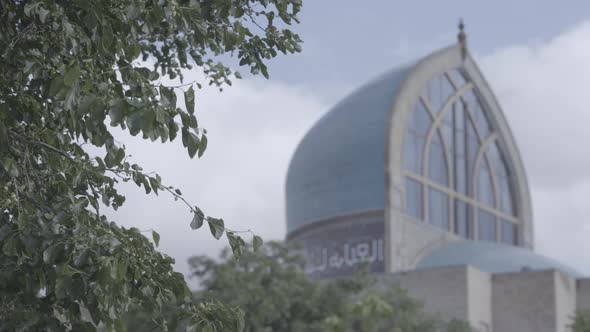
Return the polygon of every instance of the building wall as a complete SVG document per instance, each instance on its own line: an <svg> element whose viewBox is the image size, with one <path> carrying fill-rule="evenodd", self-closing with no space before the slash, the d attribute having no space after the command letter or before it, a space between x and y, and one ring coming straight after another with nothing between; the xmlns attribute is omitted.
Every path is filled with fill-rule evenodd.
<svg viewBox="0 0 590 332"><path fill-rule="evenodd" d="M468 288L467 286L468 270L467 266L417 270L395 274L394 277L399 282L401 287L407 290L410 296L424 303L424 310L429 313L439 315L442 319L449 320L454 318L467 321L469 318Z"/></svg>
<svg viewBox="0 0 590 332"><path fill-rule="evenodd" d="M583 279L577 279L577 298L576 300L577 304L577 310L590 310L590 278L585 278Z"/></svg>
<svg viewBox="0 0 590 332"><path fill-rule="evenodd" d="M441 268L421 269L384 276L387 280L397 281L403 289L407 290L409 295L423 303L425 312L436 315L447 321L454 319L467 321L479 332L571 332L569 327L576 309L576 302L580 306L590 305L589 297L590 293L590 279L584 279L577 282L574 278L555 270L535 271L495 274L490 274L469 266L454 266Z"/></svg>
<svg viewBox="0 0 590 332"><path fill-rule="evenodd" d="M557 329L556 290L556 271L541 271L497 274L492 277L492 304L494 332L548 332L563 331Z"/></svg>
<svg viewBox="0 0 590 332"><path fill-rule="evenodd" d="M381 273L385 271L384 232L384 211L376 210L328 219L301 227L295 231L288 234L287 241L294 243L299 243L302 247L300 253L306 260L305 273L313 279L335 278L346 276L352 276L359 267L367 264L371 273Z"/></svg>
<svg viewBox="0 0 590 332"><path fill-rule="evenodd" d="M467 271L468 307L468 320L472 326L481 332L493 332L492 307L492 278L491 274L484 272L470 266Z"/></svg>
<svg viewBox="0 0 590 332"><path fill-rule="evenodd" d="M561 332L568 332L572 330L568 327L571 323L576 310L576 280L573 278L559 271L555 271L555 302L556 314L556 331Z"/></svg>
<svg viewBox="0 0 590 332"><path fill-rule="evenodd" d="M393 272L413 270L419 261L434 250L460 238L452 233L436 228L425 222L418 221L413 218L398 211L391 211L393 219L390 227L395 227L394 240L390 248L390 260L393 268Z"/></svg>
<svg viewBox="0 0 590 332"><path fill-rule="evenodd" d="M430 314L439 315L441 319L447 321L457 319L469 322L479 332L492 332L491 275L469 266L457 266L441 268L423 269L398 273L393 275L394 280L398 281L401 287L407 290L410 296L424 303L424 310Z"/></svg>

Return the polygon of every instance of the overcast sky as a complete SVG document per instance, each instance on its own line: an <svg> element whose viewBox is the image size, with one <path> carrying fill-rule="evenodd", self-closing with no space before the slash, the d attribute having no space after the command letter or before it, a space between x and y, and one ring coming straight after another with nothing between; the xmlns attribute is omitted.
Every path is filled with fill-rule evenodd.
<svg viewBox="0 0 590 332"><path fill-rule="evenodd" d="M266 240L283 238L285 234L284 185L288 162L297 144L309 127L337 101L369 79L391 68L454 42L458 17L463 16L466 22L469 46L502 105L521 150L531 186L535 216L536 247L540 253L559 259L590 275L590 221L586 216L590 216L590 112L587 108L590 83L590 16L590 1L570 1L567 6L555 1L461 1L414 1L395 6L393 1L304 1L302 26L295 27L305 41L303 54L273 60L270 67L271 80L248 77L222 92L204 91L197 96L197 113L200 125L209 131L209 147L202 159L190 160L180 141L170 144L152 143L120 135L135 161L142 164L146 170L159 172L165 183L181 188L186 197L211 215L224 218L227 227L240 230L251 229ZM160 249L177 259L177 271L188 273L187 258L196 254L216 255L227 242L214 240L207 229L190 231L190 212L181 204L166 196L146 196L142 189L126 186L122 189L128 196L127 203L116 213L110 213L110 218L126 226L157 230L161 236Z"/></svg>

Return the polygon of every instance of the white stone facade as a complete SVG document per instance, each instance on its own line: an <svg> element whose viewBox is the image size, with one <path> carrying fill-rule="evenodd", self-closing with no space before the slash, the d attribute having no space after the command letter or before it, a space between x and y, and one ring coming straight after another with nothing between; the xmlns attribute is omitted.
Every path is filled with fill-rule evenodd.
<svg viewBox="0 0 590 332"><path fill-rule="evenodd" d="M460 319L469 322L478 332L564 332L571 331L570 326L576 310L587 309L590 298L588 291L589 279L577 280L559 271L553 270L490 274L469 266L457 266L417 270L393 274L389 277L398 282L401 287L408 290L409 295L423 302L426 311L447 320Z"/></svg>

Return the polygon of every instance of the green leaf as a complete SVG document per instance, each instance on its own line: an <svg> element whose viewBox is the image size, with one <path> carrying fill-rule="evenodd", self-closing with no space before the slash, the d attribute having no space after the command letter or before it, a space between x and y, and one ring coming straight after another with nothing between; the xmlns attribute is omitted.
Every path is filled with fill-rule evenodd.
<svg viewBox="0 0 590 332"><path fill-rule="evenodd" d="M94 96L84 97L83 99L79 106L77 110L78 113L83 115L91 113L94 105L96 101L96 99Z"/></svg>
<svg viewBox="0 0 590 332"><path fill-rule="evenodd" d="M64 76L64 77L63 81L65 85L69 87L73 86L75 82L79 79L80 73L80 68L78 64L74 64L72 67L68 68Z"/></svg>
<svg viewBox="0 0 590 332"><path fill-rule="evenodd" d="M192 85L190 87L184 94L185 103L187 111L189 114L193 114L195 110L195 92Z"/></svg>
<svg viewBox="0 0 590 332"><path fill-rule="evenodd" d="M200 228L203 225L204 217L200 212L201 211L199 211L195 213L190 225L191 229L195 230Z"/></svg>
<svg viewBox="0 0 590 332"><path fill-rule="evenodd" d="M238 40L238 35L234 32L230 30L226 30L224 38L226 40L224 40L226 48L226 51L230 51L230 50L234 49L235 46Z"/></svg>
<svg viewBox="0 0 590 332"><path fill-rule="evenodd" d="M211 233L216 239L220 239L223 234L225 230L224 223L223 219L209 218L207 219L210 229Z"/></svg>
<svg viewBox="0 0 590 332"><path fill-rule="evenodd" d="M175 108L176 106L176 95L172 88L161 86L159 90L160 90L160 101L163 107Z"/></svg>
<svg viewBox="0 0 590 332"><path fill-rule="evenodd" d="M39 7L40 3L38 1L37 3L33 2L27 2L24 7L24 13L25 15L30 17L31 16L35 13L35 10Z"/></svg>
<svg viewBox="0 0 590 332"><path fill-rule="evenodd" d="M130 134L134 136L140 131L142 122L142 112L139 110L137 110L127 117L126 122L127 126L129 129Z"/></svg>
<svg viewBox="0 0 590 332"><path fill-rule="evenodd" d="M189 130L183 130L183 142L186 141L186 143L188 150L190 158L193 158L196 154L199 149L200 143L198 136L193 133L188 131Z"/></svg>
<svg viewBox="0 0 590 332"><path fill-rule="evenodd" d="M115 165L117 165L121 163L125 157L125 151L123 148L119 148L114 151L116 151L115 155L114 160Z"/></svg>
<svg viewBox="0 0 590 332"><path fill-rule="evenodd" d="M152 177L149 177L149 182L152 189L157 196L158 194L158 189L159 191L161 187L160 183L160 180L156 178Z"/></svg>
<svg viewBox="0 0 590 332"><path fill-rule="evenodd" d="M188 129L190 126L190 116L188 113L180 112L179 114L181 119L182 127L183 125L183 130L188 130Z"/></svg>
<svg viewBox="0 0 590 332"><path fill-rule="evenodd" d="M150 76L152 72L151 70L145 67L138 67L140 68L135 68L135 71L141 75L144 79L149 79Z"/></svg>
<svg viewBox="0 0 590 332"><path fill-rule="evenodd" d="M143 295L147 297L151 297L154 296L154 291L152 287L150 286L145 286L142 290Z"/></svg>
<svg viewBox="0 0 590 332"><path fill-rule="evenodd" d="M64 109L69 110L74 110L77 102L78 100L78 91L79 89L75 86L70 87L72 88L67 89L67 91L65 95L64 108Z"/></svg>
<svg viewBox="0 0 590 332"><path fill-rule="evenodd" d="M80 318L83 322L87 322L92 324L94 327L94 324L92 316L90 312L86 306L81 302L78 303L80 312Z"/></svg>
<svg viewBox="0 0 590 332"><path fill-rule="evenodd" d="M7 129L5 125L1 120L0 123L0 152L4 152L8 150L8 143L9 145L8 138L8 133Z"/></svg>
<svg viewBox="0 0 590 332"><path fill-rule="evenodd" d="M3 161L5 171L7 172L10 177L15 178L19 176L19 171L16 162L13 158L9 157L6 157Z"/></svg>
<svg viewBox="0 0 590 332"><path fill-rule="evenodd" d="M154 125L156 115L153 109L149 108L147 108L143 111L142 122L142 129L143 133L147 136L151 131Z"/></svg>
<svg viewBox="0 0 590 332"><path fill-rule="evenodd" d="M243 311L239 311L237 314L236 331L243 331L245 328L245 315Z"/></svg>
<svg viewBox="0 0 590 332"><path fill-rule="evenodd" d="M141 181L143 185L147 195L148 194L152 191L152 189L150 183L150 182L147 177L141 177Z"/></svg>
<svg viewBox="0 0 590 332"><path fill-rule="evenodd" d="M66 275L67 276L61 276L56 279L55 290L56 297L61 300L62 299L66 298L68 296L69 290L71 290L72 279L71 277Z"/></svg>
<svg viewBox="0 0 590 332"><path fill-rule="evenodd" d="M113 41L113 32L109 24L107 24L103 26L102 31L102 46L105 48L109 48L111 45Z"/></svg>
<svg viewBox="0 0 590 332"><path fill-rule="evenodd" d="M39 284L39 288L42 289L46 287L47 285L46 280L45 273L44 271L40 271L40 273L38 273Z"/></svg>
<svg viewBox="0 0 590 332"><path fill-rule="evenodd" d="M155 231L152 230L152 238L157 248L159 245L160 235Z"/></svg>
<svg viewBox="0 0 590 332"><path fill-rule="evenodd" d="M24 62L26 63L25 64L23 72L29 74L31 70L35 63L36 62L28 60Z"/></svg>
<svg viewBox="0 0 590 332"><path fill-rule="evenodd" d="M46 249L43 253L43 261L47 264L53 264L63 258L64 248L63 244L58 243L47 248Z"/></svg>
<svg viewBox="0 0 590 332"><path fill-rule="evenodd" d="M47 264L52 264L53 262L53 257L54 247L52 246L53 247L49 247L43 251L43 262Z"/></svg>
<svg viewBox="0 0 590 332"><path fill-rule="evenodd" d="M4 243L2 247L2 249L3 253L7 256L16 256L16 239L13 237L11 237L3 241Z"/></svg>
<svg viewBox="0 0 590 332"><path fill-rule="evenodd" d="M235 233L227 231L226 234L227 237L234 256L237 259L239 259L243 253L243 251L245 247L245 243L243 239L239 236L238 237Z"/></svg>
<svg viewBox="0 0 590 332"><path fill-rule="evenodd" d="M89 250L85 249L81 251L77 253L78 254L74 257L74 261L73 261L75 266L79 267L83 265L87 262L89 255Z"/></svg>
<svg viewBox="0 0 590 332"><path fill-rule="evenodd" d="M123 117L124 115L124 111L126 107L127 103L125 101L121 101L119 102L109 109L109 116L111 119L111 126L115 126L122 122Z"/></svg>
<svg viewBox="0 0 590 332"><path fill-rule="evenodd" d="M179 127L173 119L174 118L170 118L169 123L168 121L169 135L170 141L173 141L176 137Z"/></svg>
<svg viewBox="0 0 590 332"><path fill-rule="evenodd" d="M116 269L117 275L116 273L116 278L120 280L124 280L126 276L128 267L127 260L126 260L121 259L117 261Z"/></svg>
<svg viewBox="0 0 590 332"><path fill-rule="evenodd" d="M263 241L261 237L256 235L254 235L253 238L253 247L254 251L258 251L261 246L263 245Z"/></svg>
<svg viewBox="0 0 590 332"><path fill-rule="evenodd" d="M198 151L198 155L199 159L204 153L207 147L207 141L208 143L207 136L203 134L201 138L201 139Z"/></svg>
<svg viewBox="0 0 590 332"><path fill-rule="evenodd" d="M190 114L188 117L188 124L190 128L197 129L198 127L198 122L194 114Z"/></svg>
<svg viewBox="0 0 590 332"><path fill-rule="evenodd" d="M38 11L38 15L41 22L42 23L44 24L46 21L47 17L50 12L50 11L44 8L40 7Z"/></svg>
<svg viewBox="0 0 590 332"><path fill-rule="evenodd" d="M64 86L64 81L63 77L59 76L56 76L51 82L50 84L49 95L53 97L63 96Z"/></svg>

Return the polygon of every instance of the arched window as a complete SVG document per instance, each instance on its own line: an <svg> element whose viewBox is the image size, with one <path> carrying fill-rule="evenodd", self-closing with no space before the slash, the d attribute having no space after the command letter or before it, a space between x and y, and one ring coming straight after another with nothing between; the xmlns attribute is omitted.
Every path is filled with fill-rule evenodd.
<svg viewBox="0 0 590 332"><path fill-rule="evenodd" d="M487 160L483 160L480 164L478 178L478 190L477 197L479 201L491 207L495 207L495 191L493 187L493 180L491 171Z"/></svg>
<svg viewBox="0 0 590 332"><path fill-rule="evenodd" d="M464 238L489 241L496 241L518 246L518 222L516 208L514 202L511 176L507 162L502 152L500 136L492 126L478 92L474 85L458 70L452 70L432 79L416 102L416 106L409 119L404 144L404 164L406 179L406 189L405 193L406 213L416 219L427 222L436 227L453 232Z"/></svg>
<svg viewBox="0 0 590 332"><path fill-rule="evenodd" d="M426 109L425 105L420 101L419 101L414 112L413 111L408 125L405 146L405 168L413 171L419 173L421 172L423 162L423 151L425 144L427 134L429 129L432 125L432 121L431 116Z"/></svg>
<svg viewBox="0 0 590 332"><path fill-rule="evenodd" d="M448 180L448 174L447 155L445 151L445 146L441 135L439 131L437 130L434 135L429 146L429 153L430 151L428 167L429 177L434 181L440 184L447 186L449 181Z"/></svg>

